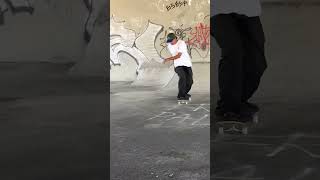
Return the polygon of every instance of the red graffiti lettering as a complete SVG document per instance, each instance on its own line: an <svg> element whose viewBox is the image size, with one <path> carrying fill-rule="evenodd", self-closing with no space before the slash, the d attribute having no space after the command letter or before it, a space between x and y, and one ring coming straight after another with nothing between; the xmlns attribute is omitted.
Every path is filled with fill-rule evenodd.
<svg viewBox="0 0 320 180"><path fill-rule="evenodd" d="M189 45L199 49L206 50L210 45L210 27L207 25L203 23L199 23L190 33L191 35L191 39L188 40L187 43Z"/></svg>

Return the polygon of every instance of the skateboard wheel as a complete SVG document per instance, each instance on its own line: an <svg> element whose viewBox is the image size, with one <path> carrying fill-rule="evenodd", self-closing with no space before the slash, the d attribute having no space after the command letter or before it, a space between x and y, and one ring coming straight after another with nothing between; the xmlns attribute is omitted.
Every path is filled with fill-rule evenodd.
<svg viewBox="0 0 320 180"><path fill-rule="evenodd" d="M219 134L224 134L224 128L223 127L219 127Z"/></svg>
<svg viewBox="0 0 320 180"><path fill-rule="evenodd" d="M247 135L248 133L248 128L243 128L242 131L243 134Z"/></svg>

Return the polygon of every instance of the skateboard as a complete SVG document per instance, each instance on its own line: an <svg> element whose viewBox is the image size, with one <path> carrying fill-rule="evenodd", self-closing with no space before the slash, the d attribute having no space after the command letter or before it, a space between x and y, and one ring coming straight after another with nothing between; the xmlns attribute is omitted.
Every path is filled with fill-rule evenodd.
<svg viewBox="0 0 320 180"><path fill-rule="evenodd" d="M232 121L220 121L216 122L216 125L218 129L218 133L221 135L222 135L226 132L230 132L232 133L236 132L237 133L241 133L247 136L249 127L251 127L257 124L258 124L258 114L256 113L252 115L250 121L246 122Z"/></svg>
<svg viewBox="0 0 320 180"><path fill-rule="evenodd" d="M177 101L179 105L182 104L189 104L187 103L191 102L191 97L187 100L177 100Z"/></svg>

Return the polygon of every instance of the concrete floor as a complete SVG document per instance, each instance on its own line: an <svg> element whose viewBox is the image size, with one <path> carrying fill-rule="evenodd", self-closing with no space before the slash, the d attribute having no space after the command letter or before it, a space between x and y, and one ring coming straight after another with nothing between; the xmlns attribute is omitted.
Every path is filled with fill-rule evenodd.
<svg viewBox="0 0 320 180"><path fill-rule="evenodd" d="M23 179L42 180L47 179L58 180L70 180L74 179L81 180L105 180L107 169L106 135L107 123L107 105L104 82L101 78L80 78L68 77L64 74L66 67L62 65L42 63L24 63L20 64L10 63L0 63L0 80L1 84L0 107L0 163L1 169L0 180L18 180Z"/></svg>
<svg viewBox="0 0 320 180"><path fill-rule="evenodd" d="M187 105L177 105L176 98L176 91L160 91L150 87L143 87L135 88L126 83L111 83L111 95L110 99L111 109L110 127L111 131L111 180L118 180L130 179L139 180L165 179L186 180L205 180L209 179L210 173L210 132L209 127L210 103L210 98L207 93L198 93L194 92L192 95L192 103Z"/></svg>
<svg viewBox="0 0 320 180"><path fill-rule="evenodd" d="M320 132L319 134L320 125L319 121L320 117L318 111L320 107L320 98L306 99L297 99L293 101L289 99L257 99L262 108L260 115L260 122L257 127L249 129L249 133L247 136L235 134L231 135L221 136L212 130L211 145L212 164L213 169L211 179L217 180L224 179L249 179L282 180L301 179L316 180L320 178L319 168L320 164Z"/></svg>

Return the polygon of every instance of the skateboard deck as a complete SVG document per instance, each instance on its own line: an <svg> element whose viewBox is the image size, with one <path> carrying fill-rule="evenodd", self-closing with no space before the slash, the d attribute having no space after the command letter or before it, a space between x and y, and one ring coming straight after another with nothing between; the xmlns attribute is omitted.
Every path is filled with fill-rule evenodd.
<svg viewBox="0 0 320 180"><path fill-rule="evenodd" d="M257 124L258 124L258 114L256 113L252 115L250 121L246 122L234 121L220 121L216 122L216 125L218 129L218 132L221 136L222 135L225 133L231 132L232 133L241 133L247 136L249 127L251 127Z"/></svg>
<svg viewBox="0 0 320 180"><path fill-rule="evenodd" d="M191 98L190 96L189 100L177 100L178 104L189 104L187 103L191 102Z"/></svg>

